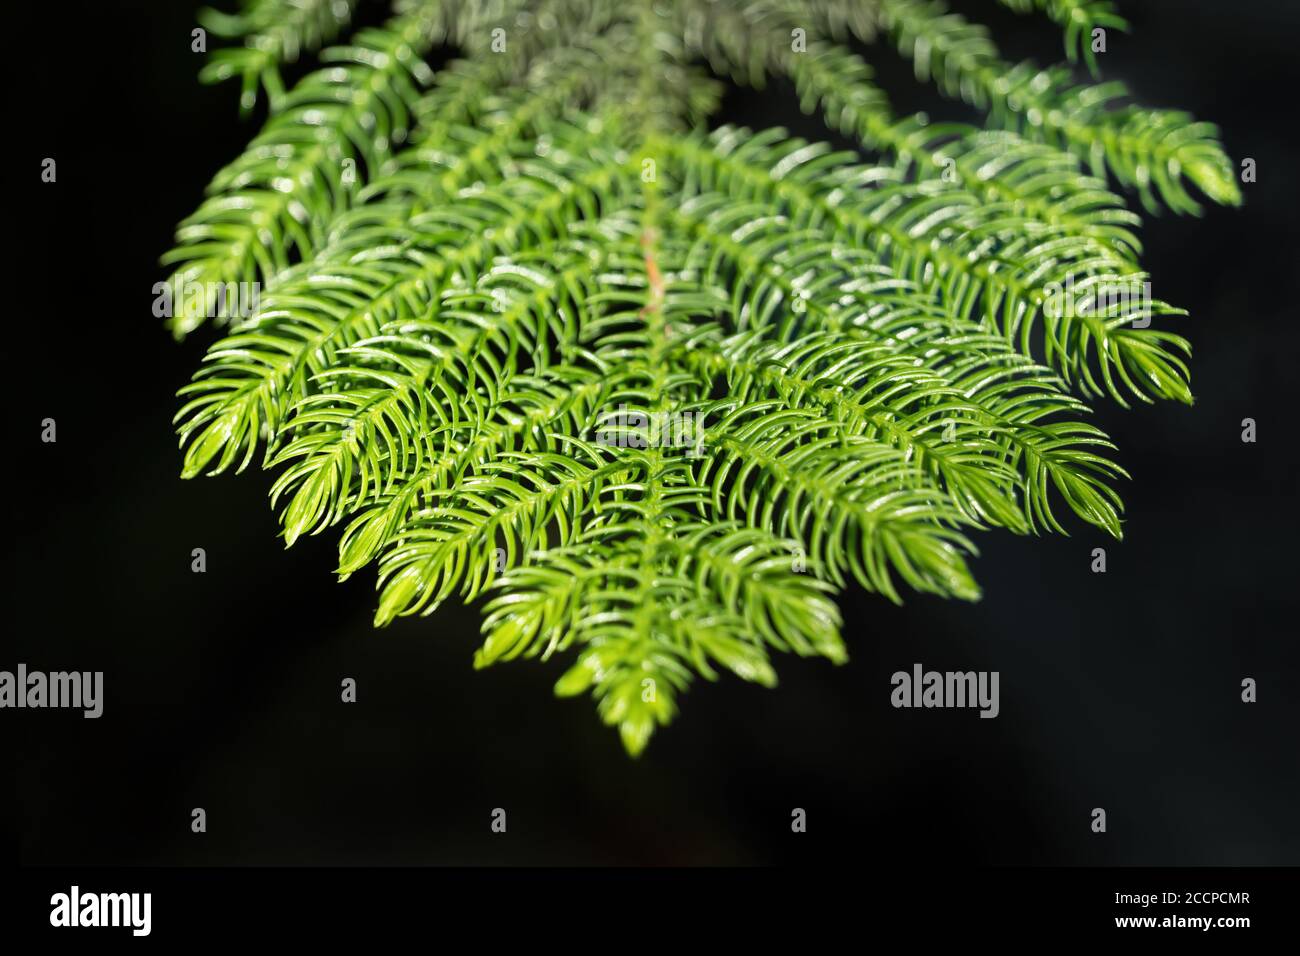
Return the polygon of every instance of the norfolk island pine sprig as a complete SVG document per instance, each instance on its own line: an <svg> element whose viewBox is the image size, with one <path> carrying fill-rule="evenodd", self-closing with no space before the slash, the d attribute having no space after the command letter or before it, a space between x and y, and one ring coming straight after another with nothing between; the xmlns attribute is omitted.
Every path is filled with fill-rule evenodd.
<svg viewBox="0 0 1300 956"><path fill-rule="evenodd" d="M339 538L339 578L378 569L376 624L435 612L447 599L484 600L477 668L517 658L559 659L558 695L588 694L634 756L675 713L687 686L725 671L771 687L774 651L847 660L836 594L858 586L900 602L907 589L974 601L973 533L992 527L1029 535L1092 526L1119 538L1123 524L1115 446L1091 421L1090 402L1191 401L1188 340L1173 331L1182 308L1117 290L1148 289L1134 203L1152 214L1198 214L1204 203L1240 204L1236 173L1209 123L1138 105L1122 84L1078 78L1071 67L1005 62L989 32L931 0L609 2L605 0L398 0L382 27L354 30L351 0L247 0L237 12L207 12L201 21L231 44L212 53L203 80L238 82L242 109L268 113L246 151L219 172L167 255L174 334L215 337L176 414L185 478L264 467L286 544L329 530ZM803 109L858 147L846 151L770 129L710 128L725 81L762 88L775 76L792 83ZM900 50L923 80L985 112L984 128L896 114L854 43ZM1002 0L1062 24L1069 59L1098 71L1094 32L1127 28L1112 2ZM224 291L243 282L261 290L250 310ZM286 85L283 66L313 58L317 68Z"/></svg>

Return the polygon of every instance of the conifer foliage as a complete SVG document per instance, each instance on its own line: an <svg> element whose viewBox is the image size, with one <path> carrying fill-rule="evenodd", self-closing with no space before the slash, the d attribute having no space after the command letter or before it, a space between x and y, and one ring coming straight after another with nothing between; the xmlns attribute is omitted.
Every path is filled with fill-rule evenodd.
<svg viewBox="0 0 1300 956"><path fill-rule="evenodd" d="M1239 203L1235 173L1209 124L1136 104L1121 84L1077 78L1071 67L1006 62L986 29L929 0L398 0L383 26L352 31L353 0L246 0L238 13L205 13L203 24L230 44L212 55L202 78L238 81L242 108L267 115L245 152L218 173L164 260L178 293L170 323L176 336L217 330L176 416L186 478L264 467L287 544L329 530L338 535L338 575L378 574L376 624L482 598L485 624L475 666L519 658L560 659L558 695L590 694L633 755L673 716L688 685L724 672L772 686L774 652L846 659L835 594L858 585L898 602L907 589L973 601L972 532L995 527L1026 535L1086 525L1121 535L1120 467L1087 402L1190 401L1187 341L1171 330L1182 309L1118 291L1147 288L1129 196L1150 212L1198 213L1203 202ZM760 86L785 77L805 110L860 147L852 152L766 130L710 125L725 82ZM906 55L921 79L987 113L985 129L894 113L863 54ZM1095 32L1126 28L1112 3L1093 0L1001 0L1021 13L1047 15L1064 27L1067 58L1096 71ZM261 289L254 308L241 313L223 291L242 282ZM284 66L313 58L320 66L292 85L281 80Z"/></svg>

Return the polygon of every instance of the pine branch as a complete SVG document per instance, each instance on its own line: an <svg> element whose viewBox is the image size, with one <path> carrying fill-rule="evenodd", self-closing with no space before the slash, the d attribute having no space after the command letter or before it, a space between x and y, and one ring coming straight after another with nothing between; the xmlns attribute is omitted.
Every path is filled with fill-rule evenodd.
<svg viewBox="0 0 1300 956"><path fill-rule="evenodd" d="M1110 284L1141 286L1147 278L1108 246L1017 215L942 182L908 185L887 169L848 165L825 146L792 141L778 145L780 131L757 134L725 129L715 135L713 150L687 139L664 144L665 150L681 162L693 181L737 197L760 196L799 225L822 229L829 240L873 250L902 277L910 278L945 304L956 318L998 328L1029 357L1034 327L1042 324L1042 348L1046 361L1090 395L1106 393L1124 405L1124 391L1146 402L1157 396L1191 402L1186 365L1174 350L1187 350L1186 341L1169 333L1125 326L1155 316L1184 314L1161 302L1135 303L1107 297L1094 308L1052 312L1052 283L1078 285L1081 290L1103 290Z"/></svg>
<svg viewBox="0 0 1300 956"><path fill-rule="evenodd" d="M367 229L338 242L305 269L281 282L255 315L210 350L205 367L181 393L192 397L177 415L186 452L185 477L201 474L216 460L214 474L226 470L240 460L239 471L248 465L264 428L278 433L294 403L305 397L308 380L319 378L339 351L389 326L423 314L448 284L482 268L496 255L565 227L563 212L578 203L593 204L604 188L616 183L617 160L588 164L579 142L592 148L604 131L598 126L589 131L575 131L569 181L554 182L555 168L537 169L536 179L523 174L494 188L467 195L451 209L430 212L382 230Z"/></svg>
<svg viewBox="0 0 1300 956"><path fill-rule="evenodd" d="M406 139L410 115L419 87L431 81L432 73L420 58L448 29L435 1L394 20L383 30L362 31L349 46L330 49L322 58L340 65L310 74L282 99L281 108L241 157L217 174L209 188L209 198L177 231L178 246L162 258L163 264L178 266L170 281L178 287L192 285L205 291L196 307L178 308L171 325L179 338L199 327L209 316L229 320L229 310L218 307L215 289L226 284L269 282L297 258L305 258L320 244L325 226L338 211L348 207L350 182L363 180L367 170L380 169L395 143Z"/></svg>
<svg viewBox="0 0 1300 956"><path fill-rule="evenodd" d="M797 86L806 113L819 105L828 126L859 139L865 147L892 155L905 171L914 166L917 179L946 179L981 193L990 202L1005 203L1020 213L1074 235L1091 237L1111 245L1116 253L1135 259L1142 249L1133 231L1141 222L1101 180L1086 175L1074 155L1043 143L1035 143L1009 131L984 131L962 124L931 125L923 115L894 122L882 93L870 82L871 70L858 56L831 47L810 49L806 55L788 57L785 68Z"/></svg>
<svg viewBox="0 0 1300 956"><path fill-rule="evenodd" d="M1201 206L1184 185L1184 179L1198 188L1209 200L1235 206L1242 201L1231 164L1218 143L1214 125L1195 121L1187 114L1125 105L1129 95L1122 83L1110 82L1095 86L1073 84L1067 69L1042 70L1027 62L1014 67L1003 61L985 29L949 12L940 0L879 0L882 25L905 55L913 60L918 77L932 80L946 95L957 97L989 111L992 122L1037 140L1063 147L1089 164L1098 179L1109 174L1125 187L1137 189L1145 208L1155 213L1162 204L1175 212L1199 214Z"/></svg>
<svg viewBox="0 0 1300 956"><path fill-rule="evenodd" d="M220 37L243 39L244 46L214 50L200 75L201 82L217 83L236 76L241 78L240 109L245 115L255 107L259 87L266 89L272 110L278 109L284 91L279 71L282 65L296 62L302 53L314 52L337 37L347 27L357 0L245 0L242 12L233 16L209 9L202 10L198 19L205 28Z"/></svg>
<svg viewBox="0 0 1300 956"><path fill-rule="evenodd" d="M217 313L230 324L185 388L176 421L186 478L263 465L287 544L339 527L339 578L377 566L377 626L452 602L484 600L484 638L474 663L568 657L557 694L590 694L633 755L675 716L693 680L730 674L772 687L776 652L846 660L836 593L855 584L899 602L908 589L971 601L980 595L970 567L976 531L1067 532L1076 521L1121 535L1118 450L1092 422L1084 397L1190 400L1187 341L1151 323L1183 312L1146 296L1135 214L1104 183L1107 175L1179 210L1191 208L1182 177L1230 201L1237 193L1211 129L1173 113L1156 120L1111 107L1115 87L1072 87L1062 73L1003 64L983 31L918 0L758 0L629 5L603 0L505 0L477 6L402 0L391 23L321 52L330 66L275 97L276 111L245 154L221 172L167 259L201 294L183 298L172 328L183 335L208 319L222 282L259 281L266 291L249 314ZM882 26L945 91L989 108L997 130L895 115L866 62L842 44L848 34L869 40ZM711 127L721 85L695 62L748 85L788 77L802 106L876 158L766 131ZM279 41L254 40L256 84L294 51L325 41L326 28L287 18ZM1105 2L1007 0L1061 19L1068 39L1111 15ZM461 56L432 77L423 57L443 45ZM252 6L230 32L268 30Z"/></svg>

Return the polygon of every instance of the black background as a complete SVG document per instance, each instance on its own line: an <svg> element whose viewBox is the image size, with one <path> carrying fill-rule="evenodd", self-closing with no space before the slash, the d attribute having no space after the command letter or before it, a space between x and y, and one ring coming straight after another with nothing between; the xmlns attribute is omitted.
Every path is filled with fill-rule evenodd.
<svg viewBox="0 0 1300 956"><path fill-rule="evenodd" d="M159 256L215 171L237 154L257 126L238 119L234 86L200 87L189 37L195 3L123 2L30 5L9 30L9 181L20 206L7 217L6 427L8 472L3 668L104 670L106 710L98 721L65 711L3 711L0 721L18 859L27 864L385 864L389 863L692 864L794 862L1234 865L1300 863L1295 438L1297 275L1294 103L1300 8L1278 0L1125 2L1134 32L1113 35L1102 65L1148 105L1181 108L1220 124L1230 156L1258 160L1243 210L1211 208L1203 219L1149 217L1143 234L1156 297L1187 307L1197 405L1097 409L1129 472L1125 541L1107 541L1076 521L1071 538L982 534L974 569L986 595L976 606L911 595L902 609L854 589L842 599L852 660L843 667L792 658L779 660L780 689L699 682L641 760L629 760L588 702L553 698L557 666L518 662L472 671L478 613L459 607L373 631L373 572L334 584L335 537L324 535L283 550L263 473L182 482L170 418L210 335L176 345L150 312ZM999 670L1002 715L891 709L888 675L918 661L930 668ZM1056 28L979 0L960 7L992 26L1007 58L1060 59ZM732 91L720 120L824 135L779 85L765 93ZM968 109L935 98L884 45L868 53L897 108L968 119ZM359 703L339 703L341 678L358 680ZM508 834L489 833L492 808L508 810ZM790 833L791 808L808 810L808 834ZM1240 680L1258 679L1259 703L1240 702ZM39 182L43 157L57 158L58 184ZM42 418L58 420L58 444L39 442ZM190 833L190 808L207 810L208 833ZM1091 808L1107 808L1108 833L1090 832ZM1095 546L1108 549L1108 573L1089 572ZM1242 418L1258 420L1258 444L1241 443ZM207 549L207 574L190 573L193 547Z"/></svg>

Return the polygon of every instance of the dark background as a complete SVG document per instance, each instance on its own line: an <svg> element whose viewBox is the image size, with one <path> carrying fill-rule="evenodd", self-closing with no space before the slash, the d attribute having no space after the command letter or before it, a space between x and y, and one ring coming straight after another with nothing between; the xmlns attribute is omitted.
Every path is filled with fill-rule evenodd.
<svg viewBox="0 0 1300 956"><path fill-rule="evenodd" d="M842 667L791 657L780 661L781 688L701 682L684 698L682 716L633 762L587 701L553 698L557 666L521 661L473 671L477 610L456 607L373 631L373 570L336 585L334 535L282 549L264 473L182 482L170 419L211 335L176 345L150 312L158 258L214 171L237 154L257 126L238 119L234 86L199 87L189 36L197 3L120 1L90 5L30 4L11 26L7 164L19 208L10 211L5 410L8 460L3 668L104 670L106 710L98 721L67 711L5 711L0 718L12 835L25 864L499 863L704 864L849 860L872 864L1300 864L1300 658L1296 638L1296 232L1295 51L1300 11L1279 0L1123 2L1134 32L1113 35L1103 66L1149 106L1181 108L1220 124L1229 155L1259 162L1242 210L1211 208L1203 219L1149 217L1142 235L1157 297L1189 308L1196 407L1098 408L1128 470L1126 540L1117 544L1074 522L1072 538L982 534L975 570L987 596L975 606L911 595L902 609L854 589L842 600L852 661ZM918 661L931 668L1000 670L1002 715L891 709L889 675ZM1060 59L1056 27L979 0L959 8L995 27L1005 56ZM731 92L719 121L785 126L825 138L779 85L765 94ZM914 82L906 62L881 45L868 54L897 107L957 118L973 115ZM491 808L509 811L508 835L489 833ZM341 678L358 679L359 703L339 703ZM1258 679L1259 703L1240 703L1240 679ZM790 833L791 807L808 810L809 833ZM190 833L190 808L207 809L208 833ZM1108 574L1089 572L1094 546L1108 549ZM38 181L44 156L58 160L57 185ZM58 420L58 444L39 442L42 418ZM1089 831L1091 808L1107 808L1108 833ZM1258 444L1240 442L1242 418L1258 420ZM208 573L190 573L193 547L207 549Z"/></svg>

